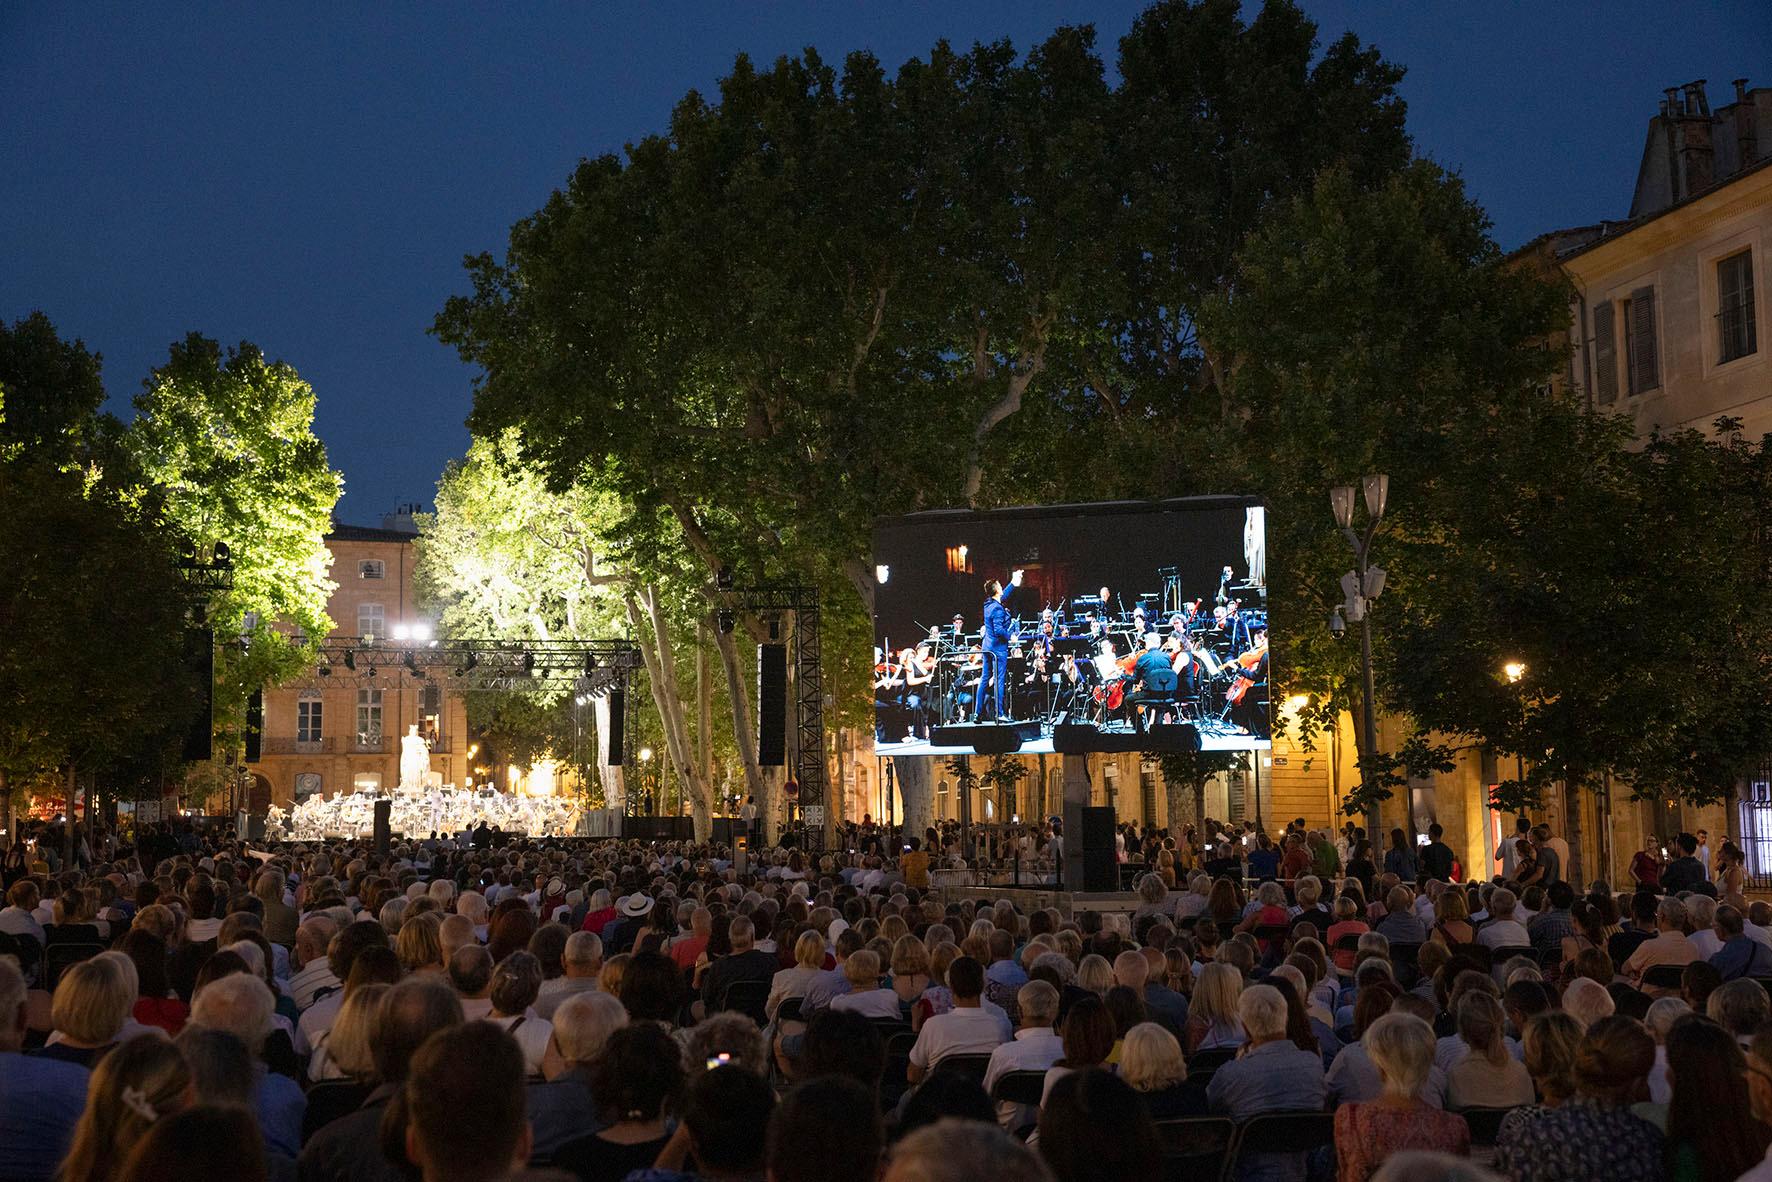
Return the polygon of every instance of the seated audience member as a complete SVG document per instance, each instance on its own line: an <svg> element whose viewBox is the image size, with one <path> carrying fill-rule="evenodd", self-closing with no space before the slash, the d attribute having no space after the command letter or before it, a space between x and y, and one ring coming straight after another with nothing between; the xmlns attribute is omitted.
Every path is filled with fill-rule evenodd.
<svg viewBox="0 0 1772 1182"><path fill-rule="evenodd" d="M328 916L311 915L295 930L292 972L287 984L288 993L300 1010L305 1010L322 995L340 989L343 982L335 975L326 950L336 932L336 926Z"/></svg>
<svg viewBox="0 0 1772 1182"><path fill-rule="evenodd" d="M544 980L533 1008L540 1017L552 1021L557 1008L569 997L579 993L596 991L603 962L602 946L599 937L589 932L578 931L568 935L560 959L562 971L561 975Z"/></svg>
<svg viewBox="0 0 1772 1182"><path fill-rule="evenodd" d="M1758 982L1739 979L1717 987L1707 998L1704 1012L1710 1020L1720 1025L1745 1050L1760 1027L1772 1018L1772 1000Z"/></svg>
<svg viewBox="0 0 1772 1182"><path fill-rule="evenodd" d="M775 972L765 1006L766 1016L772 1021L781 1003L791 998L803 999L807 990L822 971L826 952L824 939L815 928L808 928L799 935L793 949L794 965Z"/></svg>
<svg viewBox="0 0 1772 1182"><path fill-rule="evenodd" d="M1754 1116L1749 1088L1744 1087L1749 1065L1735 1038L1725 1029L1693 1014L1676 1021L1668 1036L1666 1050L1667 1076L1671 1089L1666 1128L1669 1174L1675 1179L1736 1179L1762 1162L1772 1141L1772 1129Z"/></svg>
<svg viewBox="0 0 1772 1182"><path fill-rule="evenodd" d="M160 938L147 931L130 931L122 941L121 950L134 964L138 983L137 996L130 1015L139 1024L158 1028L170 1035L177 1035L188 1017L188 1007L172 990L168 974L166 945Z"/></svg>
<svg viewBox="0 0 1772 1182"><path fill-rule="evenodd" d="M1562 1008L1586 1030L1596 1022L1615 1013L1616 1004L1610 992L1596 981L1583 977L1571 982L1564 992Z"/></svg>
<svg viewBox="0 0 1772 1182"><path fill-rule="evenodd" d="M831 1075L807 1080L785 1094L769 1123L766 1144L768 1182L835 1182L841 1180L872 1182L879 1177L884 1134L873 1093L850 1077ZM918 1147L908 1138L900 1150L907 1155ZM972 1175L972 1182L993 1175L988 1172ZM942 1131L948 1127L938 1123L932 1130Z"/></svg>
<svg viewBox="0 0 1772 1182"><path fill-rule="evenodd" d="M460 948L451 958L447 967L447 981L456 991L461 1002L465 1020L474 1021L489 1017L492 1011L490 993L493 970L493 960L488 950L479 944Z"/></svg>
<svg viewBox="0 0 1772 1182"><path fill-rule="evenodd" d="M776 1104L775 1093L761 1075L740 1066L723 1066L701 1073L686 1091L681 1124L653 1168L630 1175L630 1182L747 1182L764 1177L767 1129ZM692 1173L682 1168L691 1161L695 1165Z"/></svg>
<svg viewBox="0 0 1772 1182"><path fill-rule="evenodd" d="M269 989L262 980L245 973L233 973L200 987L193 1001L190 1024L199 1028L226 1031L240 1040L257 1061L271 1032L274 1002ZM256 1085L251 1101L258 1118L269 1151L293 1158L300 1152L305 1099L298 1084L287 1076L265 1070L261 1062L258 1066Z"/></svg>
<svg viewBox="0 0 1772 1182"><path fill-rule="evenodd" d="M1238 998L1242 989L1242 976L1234 966L1223 962L1205 965L1199 976L1184 1029L1184 1051L1190 1055L1202 1051L1236 1048L1247 1041L1237 1010Z"/></svg>
<svg viewBox="0 0 1772 1182"><path fill-rule="evenodd" d="M1518 896L1508 888L1498 888L1491 894L1489 902L1490 919L1479 928L1475 941L1491 949L1528 947L1532 944L1526 927L1517 920Z"/></svg>
<svg viewBox="0 0 1772 1182"><path fill-rule="evenodd" d="M232 1182L268 1182L264 1144L251 1113L234 1105L205 1104L187 1108L156 1121L135 1146L120 1176L135 1182L182 1182L194 1178L224 1178Z"/></svg>
<svg viewBox="0 0 1772 1182"><path fill-rule="evenodd" d="M1006 1018L999 1013L982 1009L983 967L975 958L961 956L948 965L946 980L953 997L953 1009L926 1019L910 1052L907 1077L911 1083L919 1082L943 1059L952 1054L991 1054L998 1046L1011 1040L1013 1032Z"/></svg>
<svg viewBox="0 0 1772 1182"><path fill-rule="evenodd" d="M1762 1124L1772 1128L1772 1024L1767 1024L1757 1031L1747 1052L1745 1063L1745 1079L1753 1117ZM1766 1158L1741 1175L1740 1182L1772 1182L1772 1148L1768 1148Z"/></svg>
<svg viewBox="0 0 1772 1182"><path fill-rule="evenodd" d="M1670 896L1662 899L1656 906L1656 934L1639 945L1620 966L1620 975L1635 987L1644 988L1643 981L1648 969L1661 965L1683 966L1700 959L1696 948L1684 932L1687 915L1686 906L1678 899ZM1677 995L1677 990L1650 988L1654 996Z"/></svg>
<svg viewBox="0 0 1772 1182"><path fill-rule="evenodd" d="M530 1133L524 1114L524 1059L522 1050L508 1033L485 1022L470 1022L432 1035L414 1056L403 1095L406 1117L405 1153L427 1182L501 1182L529 1159Z"/></svg>
<svg viewBox="0 0 1772 1182"><path fill-rule="evenodd" d="M879 956L865 947L853 953L843 962L842 971L849 986L848 992L830 998L829 1007L833 1011L857 1013L871 1019L901 1020L905 1017L900 997L895 990L881 984Z"/></svg>
<svg viewBox="0 0 1772 1182"><path fill-rule="evenodd" d="M1721 980L1725 982L1744 977L1772 977L1772 947L1748 935L1745 929L1745 918L1740 910L1724 904L1716 909L1712 928L1719 943L1717 951L1708 958L1709 964L1718 971Z"/></svg>
<svg viewBox="0 0 1772 1182"><path fill-rule="evenodd" d="M1322 1110L1327 1094L1321 1055L1298 1047L1288 1035L1288 1005L1278 989L1260 984L1248 987L1239 998L1238 1013L1249 1040L1239 1057L1218 1067L1207 1087L1209 1109L1240 1121L1269 1112ZM1250 1167L1268 1177L1303 1176L1300 1155L1256 1155Z"/></svg>
<svg viewBox="0 0 1772 1182"><path fill-rule="evenodd" d="M340 1080L362 1083L373 1075L372 1043L374 1026L382 999L390 986L383 982L370 982L354 987L347 996L336 1019L310 1061L308 1075L309 1081Z"/></svg>
<svg viewBox="0 0 1772 1182"><path fill-rule="evenodd" d="M1382 1085L1378 1070L1364 1044L1364 1036L1379 1019L1397 1008L1398 1012L1405 1012L1396 1002L1402 995L1393 981L1386 979L1374 983L1362 991L1354 1007L1354 1032L1358 1040L1345 1045L1326 1074L1325 1084L1332 1102L1342 1104L1375 1100L1381 1095ZM1436 1064L1431 1069L1417 1096L1425 1103L1435 1107L1444 1107L1447 1082L1445 1072Z"/></svg>
<svg viewBox="0 0 1772 1182"><path fill-rule="evenodd" d="M155 1122L186 1107L191 1101L193 1080L181 1052L166 1038L144 1034L119 1045L93 1070L84 1111L79 1119L66 1160L58 1177L59 1182L127 1182L121 1169L132 1148Z"/></svg>
<svg viewBox="0 0 1772 1182"><path fill-rule="evenodd" d="M1063 1044L1054 1027L1059 998L1057 990L1049 982L1035 980L1023 985L1017 992L1017 1007L1021 1021L1013 1040L997 1047L992 1053L983 1081L987 1093L993 1092L998 1081L1012 1071L1045 1071L1063 1056ZM1004 1127L1013 1131L1033 1121L1035 1114L1030 1107L1009 1102L998 1102L998 1120Z"/></svg>
<svg viewBox="0 0 1772 1182"><path fill-rule="evenodd" d="M1446 1107L1455 1110L1470 1108L1508 1108L1531 1103L1535 1097L1531 1076L1523 1063L1513 1057L1505 1035L1506 1019L1500 1003L1484 991L1470 991L1462 997L1456 1009L1457 1034L1470 1051L1447 1072Z"/></svg>
<svg viewBox="0 0 1772 1182"><path fill-rule="evenodd" d="M995 1182L1053 1182L1054 1177L1027 1146L993 1126L971 1121L948 1119L923 1127L894 1145L882 1182L973 1182L988 1177ZM805 1182L811 1175L784 1178L772 1168L768 1174L772 1182ZM877 1174L872 1171L842 1176L870 1182ZM1138 1175L1121 1175L1134 1182Z"/></svg>
<svg viewBox="0 0 1772 1182"><path fill-rule="evenodd" d="M1047 1071L1043 1085L1042 1104L1061 1078L1073 1072L1105 1066L1116 1045L1116 1028L1106 1003L1091 996L1078 1001L1065 1016L1060 1029L1064 1053Z"/></svg>
<svg viewBox="0 0 1772 1182"><path fill-rule="evenodd" d="M846 1014L827 1010L815 1016L807 1027L800 1056L794 1063L794 1078L806 1080L837 1076L853 1080L877 1095L887 1062L885 1041L872 1023L856 1014Z"/></svg>
<svg viewBox="0 0 1772 1182"><path fill-rule="evenodd" d="M711 1069L708 1064L740 1066L764 1076L769 1070L768 1042L762 1030L745 1014L728 1011L702 1021L678 1036L685 1048L685 1062L691 1083L703 1071Z"/></svg>
<svg viewBox="0 0 1772 1182"><path fill-rule="evenodd" d="M733 916L729 930L732 951L712 962L702 976L701 995L704 1010L711 1013L727 1007L727 995L732 986L742 981L771 985L778 966L774 954L755 948L756 930L753 921L746 915Z"/></svg>
<svg viewBox="0 0 1772 1182"><path fill-rule="evenodd" d="M1152 1119L1159 1120L1185 1116L1204 1116L1208 1112L1204 1086L1188 1081L1187 1066L1179 1042L1171 1032L1157 1023L1147 1022L1133 1027L1123 1038L1119 1060L1119 1075L1139 1096Z"/></svg>
<svg viewBox="0 0 1772 1182"><path fill-rule="evenodd" d="M1039 1124L1039 1150L1056 1182L1092 1182L1111 1178L1119 1182L1158 1182L1162 1174L1162 1150L1152 1118L1126 1082L1100 1067L1070 1073L1058 1081L1042 1105Z"/></svg>
<svg viewBox="0 0 1772 1182"><path fill-rule="evenodd" d="M1378 1019L1367 1032L1362 1042L1379 1073L1381 1084L1380 1096L1372 1101L1342 1105L1335 1113L1335 1137L1339 1182L1365 1182L1390 1154L1409 1149L1439 1151L1461 1156L1469 1152L1470 1130L1463 1118L1423 1103L1418 1094L1433 1065L1435 1042L1432 1028L1419 1018L1394 1012Z"/></svg>
<svg viewBox="0 0 1772 1182"><path fill-rule="evenodd" d="M36 1053L43 1057L92 1069L122 1036L136 1000L137 986L131 976L111 956L98 956L67 967L60 976L52 1000L53 1029L49 1043Z"/></svg>
<svg viewBox="0 0 1772 1182"><path fill-rule="evenodd" d="M590 1066L614 1031L628 1024L628 1014L617 999L600 991L569 995L556 1010L551 1033L552 1045L542 1067L547 1082L527 1087L527 1110L533 1137L533 1154L547 1158L563 1143L602 1127L590 1086Z"/></svg>
<svg viewBox="0 0 1772 1182"><path fill-rule="evenodd" d="M1373 930L1384 936L1393 943L1420 944L1426 941L1428 933L1426 925L1416 913L1412 891L1400 885L1391 889L1385 898L1386 913Z"/></svg>
<svg viewBox="0 0 1772 1182"><path fill-rule="evenodd" d="M684 1078L680 1047L662 1028L648 1021L614 1030L600 1055L591 1063L591 1090L604 1128L564 1144L554 1154L554 1165L586 1182L620 1182L633 1170L644 1170L654 1162L667 1143L666 1110L680 1094Z"/></svg>
<svg viewBox="0 0 1772 1182"><path fill-rule="evenodd" d="M68 1148L85 1103L90 1072L77 1063L21 1053L27 1029L27 989L22 974L11 957L0 957L0 1177L25 1182L44 1182L53 1177Z"/></svg>
<svg viewBox="0 0 1772 1182"><path fill-rule="evenodd" d="M371 947L389 948L389 942L385 931L377 921L346 922L328 944L328 959L331 972L341 981L348 980L357 957L364 950ZM304 1055L311 1054L316 1042L336 1017L343 1000L343 990L330 992L316 991L315 998L301 1014L293 1041L295 1052Z"/></svg>
<svg viewBox="0 0 1772 1182"><path fill-rule="evenodd" d="M1663 1136L1659 1130L1633 1113L1630 1106L1647 1091L1647 1076L1654 1063L1654 1042L1641 1023L1619 1014L1597 1021L1580 1040L1572 1067L1575 1100L1552 1107L1535 1107L1517 1111L1504 1121L1495 1147L1498 1170L1519 1182L1576 1182L1599 1178L1614 1182L1655 1182L1666 1177ZM1542 1015L1534 1021L1534 1028L1553 1016Z"/></svg>
<svg viewBox="0 0 1772 1182"><path fill-rule="evenodd" d="M494 970L487 993L493 1007L486 1020L510 1032L524 1050L528 1076L540 1077L542 1073L542 1062L552 1034L552 1024L536 1015L533 1007L542 983L542 969L538 959L527 951L516 951L508 955Z"/></svg>
<svg viewBox="0 0 1772 1182"><path fill-rule="evenodd" d="M384 1158L381 1148L381 1125L390 1103L404 1086L417 1049L433 1034L462 1024L461 1005L454 991L432 975L407 979L389 989L381 1002L372 1047L376 1085L358 1110L319 1129L304 1146L297 1165L301 1182L403 1182L403 1173Z"/></svg>

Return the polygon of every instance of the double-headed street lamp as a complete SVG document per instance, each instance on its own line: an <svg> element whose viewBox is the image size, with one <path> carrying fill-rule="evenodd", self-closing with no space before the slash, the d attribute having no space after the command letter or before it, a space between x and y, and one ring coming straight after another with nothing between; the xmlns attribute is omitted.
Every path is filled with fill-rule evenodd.
<svg viewBox="0 0 1772 1182"><path fill-rule="evenodd" d="M1329 491L1335 522L1352 547L1356 559L1355 569L1344 574L1340 581L1345 600L1333 610L1329 624L1333 634L1341 637L1349 623L1359 624L1361 642L1363 747L1368 761L1377 759L1377 734L1369 604L1383 593L1385 578L1384 569L1369 564L1369 549L1385 512L1388 494L1388 475L1365 475L1362 484L1368 520L1363 533L1354 528L1356 489L1350 485L1336 486ZM1368 805L1365 828L1376 852L1381 847L1379 803L1374 799ZM1407 833L1412 847L1415 840L1413 803L1410 799L1405 810ZM1373 769L1370 763L1361 776L1363 785Z"/></svg>

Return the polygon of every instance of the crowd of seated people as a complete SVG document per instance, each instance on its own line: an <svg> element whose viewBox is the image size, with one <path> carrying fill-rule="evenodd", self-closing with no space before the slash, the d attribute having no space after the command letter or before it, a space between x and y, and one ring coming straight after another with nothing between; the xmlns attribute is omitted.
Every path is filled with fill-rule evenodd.
<svg viewBox="0 0 1772 1182"><path fill-rule="evenodd" d="M1423 855L1414 881L1370 868L1370 883L1342 873L1332 834L1290 833L1268 881L1195 868L1188 852L1161 846L1122 912L1064 914L910 883L897 860L880 852L754 851L745 864L707 843L515 838L493 844L336 842L259 848L217 839L14 880L0 932L32 934L0 959L0 1180L106 1182L210 1175L318 1182L459 1182L526 1177L618 1182L976 1181L1149 1182L1229 1166L1238 1179L1772 1179L1772 917L1763 903L1645 887L1617 897L1599 883L1582 895L1538 866L1534 881L1459 882L1425 876L1444 859Z"/></svg>

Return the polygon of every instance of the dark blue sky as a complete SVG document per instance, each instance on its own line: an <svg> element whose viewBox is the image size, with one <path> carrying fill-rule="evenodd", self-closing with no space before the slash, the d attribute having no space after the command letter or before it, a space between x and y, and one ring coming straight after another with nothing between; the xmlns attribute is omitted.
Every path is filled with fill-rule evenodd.
<svg viewBox="0 0 1772 1182"><path fill-rule="evenodd" d="M1062 23L1095 22L1108 59L1142 3L1093 0L698 2L519 5L0 4L0 315L10 320L37 308L104 355L107 385L120 412L171 341L194 329L229 343L248 338L297 367L319 392L318 428L347 483L340 519L371 523L400 499L430 500L443 463L466 448L471 373L424 332L446 295L465 288L458 261L467 251L501 250L510 223L538 207L576 161L663 127L672 103L692 86L708 90L739 50L765 60L812 44L831 59L865 46L892 67L944 37L960 44L1006 36L1025 47ZM1409 127L1423 153L1463 172L1508 247L1548 228L1625 214L1645 129L1663 87L1705 76L1714 103L1725 102L1734 76L1772 85L1772 12L1765 1L1303 0L1327 39L1351 28L1408 69Z"/></svg>

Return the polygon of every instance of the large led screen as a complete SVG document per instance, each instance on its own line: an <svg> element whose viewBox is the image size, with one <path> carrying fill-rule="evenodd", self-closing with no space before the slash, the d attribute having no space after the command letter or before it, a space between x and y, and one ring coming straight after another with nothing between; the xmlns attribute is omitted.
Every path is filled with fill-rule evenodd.
<svg viewBox="0 0 1772 1182"><path fill-rule="evenodd" d="M1265 748L1271 746L1264 508L1249 497L1204 497L1169 501L1053 506L985 511L937 511L879 521L874 533L876 754L909 756L995 751L1046 752Z"/></svg>

